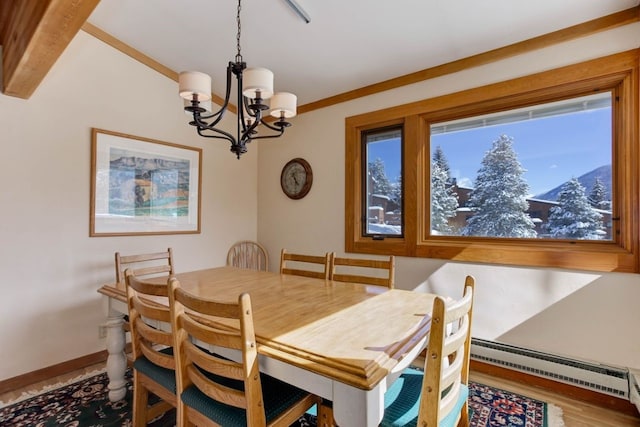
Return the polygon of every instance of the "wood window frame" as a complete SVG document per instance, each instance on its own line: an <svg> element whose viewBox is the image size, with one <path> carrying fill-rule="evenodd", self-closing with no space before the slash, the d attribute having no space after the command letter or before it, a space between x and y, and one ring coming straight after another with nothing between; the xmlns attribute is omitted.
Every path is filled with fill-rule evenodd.
<svg viewBox="0 0 640 427"><path fill-rule="evenodd" d="M640 168L638 132L639 112L639 91L638 74L640 50L636 49L511 80L347 118L345 122L345 251L350 252L432 258L466 262L576 269L594 271L640 272L639 244L640 240L640 199L639 190ZM482 114L565 98L604 90L613 90L614 100L612 169L614 213L613 241L561 241L526 239L498 239L471 237L430 236L424 225L429 223L429 191L427 187L430 161L429 138L429 124L445 117ZM364 131L402 124L404 151L403 165L404 237L378 240L363 235L362 171L363 167L361 136Z"/></svg>

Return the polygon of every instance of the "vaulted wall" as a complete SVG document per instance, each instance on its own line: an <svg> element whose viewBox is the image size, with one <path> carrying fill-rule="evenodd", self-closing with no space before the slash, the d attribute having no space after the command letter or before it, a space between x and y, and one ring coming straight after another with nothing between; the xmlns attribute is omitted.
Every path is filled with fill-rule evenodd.
<svg viewBox="0 0 640 427"><path fill-rule="evenodd" d="M0 94L0 180L3 184L0 199L0 317L0 381L103 350L106 340L98 338L98 326L105 321L106 309L105 299L96 291L101 285L114 280L114 251L129 254L174 249L176 269L180 271L224 265L228 247L236 240L257 238L257 150L251 150L239 162L229 153L227 144L215 143L195 135L182 110L183 104L177 93L177 83L132 59L81 30L28 100ZM94 127L203 149L202 180L202 234L116 237L89 237L91 131Z"/></svg>

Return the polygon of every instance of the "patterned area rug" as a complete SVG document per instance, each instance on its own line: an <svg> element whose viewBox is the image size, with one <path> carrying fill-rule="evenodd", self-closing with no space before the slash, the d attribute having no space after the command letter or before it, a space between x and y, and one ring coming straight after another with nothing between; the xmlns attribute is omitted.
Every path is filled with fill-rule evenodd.
<svg viewBox="0 0 640 427"><path fill-rule="evenodd" d="M127 372L129 383L126 399L113 403L109 402L106 373L98 374L34 396L6 404L0 404L0 426L32 427L64 426L68 427L131 426L130 414L131 388L130 372ZM471 383L469 404L470 412L470 426L478 427L562 427L563 424L559 408L524 396L476 383ZM171 412L156 419L148 425L155 427L173 427L175 423L175 413ZM291 427L307 427L316 425L315 416L307 415Z"/></svg>

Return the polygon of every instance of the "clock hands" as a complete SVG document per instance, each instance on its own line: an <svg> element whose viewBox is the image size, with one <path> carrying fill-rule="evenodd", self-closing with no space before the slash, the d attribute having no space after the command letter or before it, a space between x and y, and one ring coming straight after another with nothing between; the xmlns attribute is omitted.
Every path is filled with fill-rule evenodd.
<svg viewBox="0 0 640 427"><path fill-rule="evenodd" d="M299 184L297 177L297 175L296 171L292 171L290 174L290 175L294 182L296 186Z"/></svg>

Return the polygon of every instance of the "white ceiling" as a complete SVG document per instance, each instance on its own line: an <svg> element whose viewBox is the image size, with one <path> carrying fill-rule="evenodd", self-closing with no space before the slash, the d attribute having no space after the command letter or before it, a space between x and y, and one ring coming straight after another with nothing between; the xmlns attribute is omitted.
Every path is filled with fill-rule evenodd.
<svg viewBox="0 0 640 427"><path fill-rule="evenodd" d="M296 0L312 19L309 25L293 12L285 0L244 0L242 4L241 52L249 67L266 67L275 73L275 90L296 93L300 105L531 38L636 6L639 0ZM213 91L220 96L224 93L226 64L236 56L236 0L102 0L89 18L89 22L175 71L196 70L210 74L213 79Z"/></svg>

